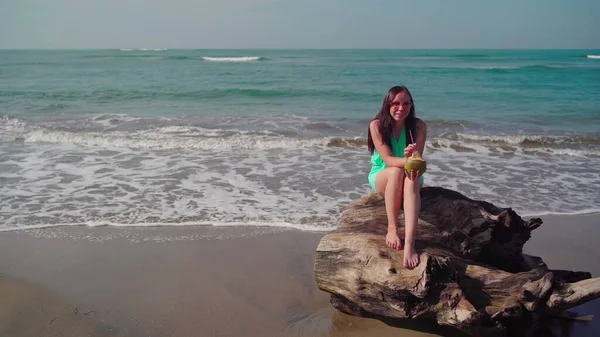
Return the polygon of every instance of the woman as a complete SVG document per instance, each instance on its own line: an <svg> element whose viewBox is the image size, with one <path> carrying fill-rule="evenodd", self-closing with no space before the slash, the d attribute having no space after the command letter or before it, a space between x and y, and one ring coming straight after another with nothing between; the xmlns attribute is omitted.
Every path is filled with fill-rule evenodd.
<svg viewBox="0 0 600 337"><path fill-rule="evenodd" d="M406 172L404 168L405 158L411 155L416 151L423 154L427 131L426 124L415 116L414 102L408 89L404 86L394 86L387 92L380 111L369 124L368 141L368 148L372 156L371 161L373 165L368 177L371 187L384 198L388 223L388 229L386 237L386 245L391 248L401 250L402 244L397 232L399 211L403 201L405 225L404 267L412 269L419 265L419 257L415 249L415 229L420 211L420 189L422 185L421 172Z"/></svg>

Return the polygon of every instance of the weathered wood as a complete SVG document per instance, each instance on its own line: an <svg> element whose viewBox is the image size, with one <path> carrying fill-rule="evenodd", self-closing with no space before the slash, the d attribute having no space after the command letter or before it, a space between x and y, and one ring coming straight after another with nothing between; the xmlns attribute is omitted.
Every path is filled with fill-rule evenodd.
<svg viewBox="0 0 600 337"><path fill-rule="evenodd" d="M557 313L571 308L596 298L600 297L600 278L594 278L580 281L575 283L566 283L557 287L548 299L547 304L549 311L553 313Z"/></svg>
<svg viewBox="0 0 600 337"><path fill-rule="evenodd" d="M509 208L500 208L483 201L472 200L457 192L437 187L427 187L422 190L422 208L417 229L416 247L420 255L420 265L412 270L403 268L403 251L388 248L385 244L387 221L383 199L375 194L369 195L349 205L343 212L337 229L325 235L319 243L314 267L316 282L319 288L332 294L332 304L339 310L353 315L413 319L427 319L456 328L474 336L503 335L522 335L533 331L538 319L556 314L571 307L600 296L600 279L590 280L591 274L583 272L550 271L541 258L522 254L524 244L531 237L531 231L543 224L540 218L525 221ZM399 229L400 237L404 235L402 225ZM399 223L404 224L402 214Z"/></svg>

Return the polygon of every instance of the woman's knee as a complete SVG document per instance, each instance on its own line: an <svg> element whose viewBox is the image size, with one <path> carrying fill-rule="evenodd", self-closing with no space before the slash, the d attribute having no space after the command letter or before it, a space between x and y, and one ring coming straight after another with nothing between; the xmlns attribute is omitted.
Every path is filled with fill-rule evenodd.
<svg viewBox="0 0 600 337"><path fill-rule="evenodd" d="M420 193L421 183L420 179L411 180L407 176L404 181L404 186L405 192L410 192L415 194L419 194Z"/></svg>
<svg viewBox="0 0 600 337"><path fill-rule="evenodd" d="M395 183L402 182L404 178L404 170L398 167L389 167L387 168L389 177L388 180L391 180L395 182Z"/></svg>

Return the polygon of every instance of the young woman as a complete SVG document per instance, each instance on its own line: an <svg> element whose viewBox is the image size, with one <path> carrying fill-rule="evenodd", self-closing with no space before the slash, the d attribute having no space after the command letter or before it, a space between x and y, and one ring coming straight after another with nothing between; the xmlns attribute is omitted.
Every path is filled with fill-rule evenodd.
<svg viewBox="0 0 600 337"><path fill-rule="evenodd" d="M403 246L397 232L400 208L403 201L405 222L404 268L414 269L419 263L419 257L415 249L415 229L420 211L420 189L422 185L422 172L406 172L404 168L405 158L417 151L422 155L424 150L427 132L427 125L415 116L415 108L412 96L406 86L394 86L387 92L380 111L369 124L368 141L368 148L372 156L371 161L373 165L368 177L371 187L384 198L388 223L388 229L386 237L386 245L391 248L400 250Z"/></svg>

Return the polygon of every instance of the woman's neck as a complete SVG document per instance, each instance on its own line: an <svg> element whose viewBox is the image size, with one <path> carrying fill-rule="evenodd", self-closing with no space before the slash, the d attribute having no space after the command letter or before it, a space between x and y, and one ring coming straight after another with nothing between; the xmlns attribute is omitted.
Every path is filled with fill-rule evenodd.
<svg viewBox="0 0 600 337"><path fill-rule="evenodd" d="M393 125L393 129L394 133L398 133L403 129L405 122L404 124L404 120L400 121L395 121Z"/></svg>
<svg viewBox="0 0 600 337"><path fill-rule="evenodd" d="M393 125L393 136L396 140L397 139L399 138L401 133L404 126L404 121L395 121Z"/></svg>

